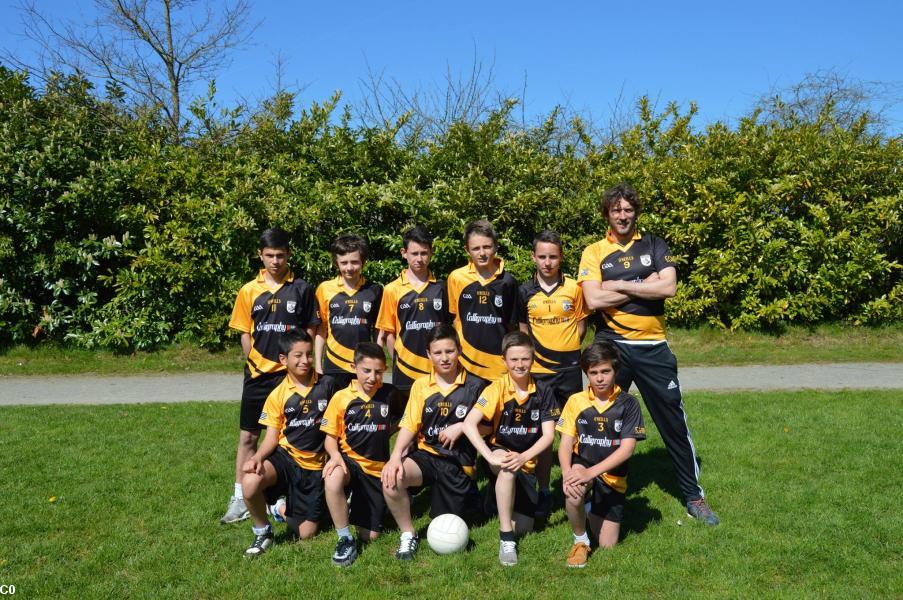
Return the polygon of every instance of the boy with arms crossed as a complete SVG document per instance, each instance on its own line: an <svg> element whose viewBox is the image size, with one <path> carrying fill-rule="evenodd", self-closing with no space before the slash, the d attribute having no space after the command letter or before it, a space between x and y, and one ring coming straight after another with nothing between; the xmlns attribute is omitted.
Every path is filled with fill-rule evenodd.
<svg viewBox="0 0 903 600"><path fill-rule="evenodd" d="M411 519L411 501L408 489L432 484L431 518L448 512L463 517L466 498L474 489L476 451L470 442L462 436L464 419L472 408L484 386L481 380L471 375L459 365L460 345L455 329L447 324L440 324L429 333L428 350L433 369L431 373L414 382L392 455L382 471L383 494L401 532L400 543L395 555L398 560L412 560L420 542ZM416 435L418 448L403 458L402 454L409 448Z"/></svg>
<svg viewBox="0 0 903 600"><path fill-rule="evenodd" d="M558 413L552 390L542 382L534 380L530 374L533 358L533 347L529 337L518 330L505 335L502 344L502 353L508 373L485 388L464 423L464 433L486 462L495 478L494 487L499 518L500 536L499 560L503 566L512 566L518 563L513 518L515 513L525 516L526 530L531 530L537 502L536 480L533 474L537 457L552 444L554 437L554 423ZM492 430L488 446L477 427L484 419L492 422Z"/></svg>
<svg viewBox="0 0 903 600"><path fill-rule="evenodd" d="M273 544L274 536L267 516L266 505L274 503L279 496L287 496L285 519L292 533L303 539L309 539L316 533L323 510L324 491L321 471L325 461L324 434L320 431L321 419L334 392L334 381L328 376L318 376L314 369L313 340L307 332L292 330L280 337L280 361L286 368L287 375L268 397L260 415L260 423L267 428L265 437L257 451L244 463L243 494L253 522L254 541L244 554L249 557L259 556Z"/></svg>
<svg viewBox="0 0 903 600"><path fill-rule="evenodd" d="M645 439L645 428L638 400L614 384L619 362L618 352L610 342L594 342L581 355L581 365L589 380L589 388L570 397L555 428L562 434L558 453L562 473L566 512L574 534L574 543L567 557L567 566L581 568L586 565L591 545L586 530L585 500L591 501L590 525L597 534L599 547L610 548L617 544L623 513L627 484L628 460L634 451L637 441Z"/></svg>
<svg viewBox="0 0 903 600"><path fill-rule="evenodd" d="M240 434L236 452L234 492L226 512L220 519L221 525L247 519L249 514L243 498L242 482L244 464L255 451L262 427L258 421L261 410L269 394L285 377L285 367L280 363L279 337L283 332L301 329L313 336L320 322L312 289L304 280L295 277L287 264L291 255L288 234L280 228L272 228L263 232L260 239L258 255L264 267L256 278L243 286L237 295L229 326L241 332L241 347L246 360L240 415Z"/></svg>
<svg viewBox="0 0 903 600"><path fill-rule="evenodd" d="M330 375L335 378L339 389L346 387L356 377L352 366L354 351L358 343L372 340L375 318L379 311L383 288L378 284L368 282L362 275L362 270L367 259L368 245L363 238L353 235L338 236L331 247L332 259L339 273L336 278L322 283L317 287L316 296L322 322L316 334L315 347L317 372Z"/></svg>
<svg viewBox="0 0 903 600"><path fill-rule="evenodd" d="M358 550L350 532L349 523L357 527L358 538L364 543L378 538L385 507L380 478L382 469L389 456L389 441L393 431L392 420L398 418L393 409L397 404L395 388L382 382L386 367L384 351L374 342L362 342L355 348L353 363L356 379L332 397L322 421L321 429L326 435L325 448L329 458L322 471L327 505L338 536L338 542L331 561L338 566L350 566L358 557ZM350 506L347 502L346 488L352 491Z"/></svg>
<svg viewBox="0 0 903 600"><path fill-rule="evenodd" d="M549 384L554 391L559 409L563 407L568 398L582 389L582 374L580 368L580 350L588 314L584 307L583 295L577 281L561 274L562 242L558 232L545 229L533 239L532 258L537 270L534 277L520 286L518 299L521 331L530 334L536 349L532 372L533 377ZM539 458L536 472L540 490L537 516L547 517L551 509L551 497L549 486L553 452L549 447Z"/></svg>
<svg viewBox="0 0 903 600"><path fill-rule="evenodd" d="M501 351L501 339L509 331L517 328L518 318L516 307L518 283L504 268L504 261L496 256L497 248L497 237L492 224L485 220L477 220L467 225L464 236L465 248L470 258L468 264L452 272L448 280L449 312L454 315L454 321L462 346L462 363L465 369L488 382L506 375L506 370Z"/></svg>
<svg viewBox="0 0 903 600"><path fill-rule="evenodd" d="M423 228L416 226L404 232L401 253L408 266L397 279L385 287L376 326L379 331L378 343L387 348L393 360L392 383L404 397L408 395L415 380L430 373L430 360L427 349L427 339L432 329L441 323L449 323L447 292L444 282L436 280L429 268L432 251L432 238Z"/></svg>

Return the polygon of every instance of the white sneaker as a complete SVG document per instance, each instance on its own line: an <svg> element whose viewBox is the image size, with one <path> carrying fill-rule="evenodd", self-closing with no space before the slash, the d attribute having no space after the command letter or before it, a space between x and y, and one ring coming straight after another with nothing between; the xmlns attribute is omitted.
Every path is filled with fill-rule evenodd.
<svg viewBox="0 0 903 600"><path fill-rule="evenodd" d="M233 496L230 500L226 513L220 518L220 524L228 524L242 521L250 517L249 511L248 511L243 498L235 497Z"/></svg>
<svg viewBox="0 0 903 600"><path fill-rule="evenodd" d="M269 515L270 513L276 522L281 523L286 522L281 512L284 508L286 504L285 498L280 497L274 504L267 507Z"/></svg>
<svg viewBox="0 0 903 600"><path fill-rule="evenodd" d="M500 541L499 560L503 566L513 566L517 565L518 561L516 546L516 542L512 541Z"/></svg>

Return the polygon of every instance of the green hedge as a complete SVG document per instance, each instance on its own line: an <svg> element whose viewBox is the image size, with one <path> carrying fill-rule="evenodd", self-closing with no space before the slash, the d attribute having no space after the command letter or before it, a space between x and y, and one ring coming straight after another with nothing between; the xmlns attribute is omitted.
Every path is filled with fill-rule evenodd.
<svg viewBox="0 0 903 600"><path fill-rule="evenodd" d="M605 230L595 206L604 188L623 180L632 182L646 199L641 226L667 239L680 260L678 296L667 304L670 321L686 325L708 323L731 328L768 328L833 320L875 324L903 318L901 271L903 155L900 140L869 135L866 120L846 128L834 125L830 109L816 122L768 121L753 112L733 128L717 123L701 131L692 125L694 109L682 114L674 105L657 114L642 100L636 124L613 143L596 143L576 121L561 127L554 114L541 126L525 130L512 124L509 105L479 125L455 124L440 138L414 146L399 143L398 125L373 130L355 125L348 113L336 114L337 97L291 117L291 96L277 96L268 110L238 125L211 125L189 144L171 145L155 121L130 117L120 106L97 97L83 80L60 77L37 91L22 74L0 68L0 344L49 339L123 350L151 347L187 338L212 347L222 343L235 291L256 271L256 237L267 226L279 225L293 232L295 270L314 284L333 275L326 247L339 232L358 232L369 238L373 251L365 274L385 284L398 274L400 234L407 225L422 223L437 235L435 269L442 276L465 261L460 236L466 222L484 216L497 224L511 271L521 279L530 274L529 242L539 228L559 229L566 242L566 268L573 273L582 248ZM195 115L206 121L205 106L195 105Z"/></svg>

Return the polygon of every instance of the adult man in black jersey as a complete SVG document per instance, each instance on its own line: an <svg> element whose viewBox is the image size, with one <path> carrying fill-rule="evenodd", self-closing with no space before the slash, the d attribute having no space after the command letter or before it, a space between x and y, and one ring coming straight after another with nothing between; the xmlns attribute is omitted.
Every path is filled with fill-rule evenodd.
<svg viewBox="0 0 903 600"><path fill-rule="evenodd" d="M595 311L596 340L614 341L623 363L617 374L616 384L626 391L635 382L671 456L686 503L688 515L713 526L720 522L706 502L699 481L699 465L686 420L677 373L677 362L665 339L664 320L664 301L676 294L676 263L667 244L659 238L646 232L640 233L635 225L641 206L636 190L628 184L622 183L608 190L600 201L600 210L610 226L605 238L587 247L583 252L578 277L587 306Z"/></svg>

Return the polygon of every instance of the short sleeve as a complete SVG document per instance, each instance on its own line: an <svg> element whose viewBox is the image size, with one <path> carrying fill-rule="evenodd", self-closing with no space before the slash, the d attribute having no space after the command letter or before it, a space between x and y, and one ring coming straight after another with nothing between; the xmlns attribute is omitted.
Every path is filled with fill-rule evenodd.
<svg viewBox="0 0 903 600"><path fill-rule="evenodd" d="M326 282L319 284L316 290L315 298L321 323L326 324L328 329L329 318L328 299L326 296L327 293L325 288Z"/></svg>
<svg viewBox="0 0 903 600"><path fill-rule="evenodd" d="M621 433L621 438L633 438L638 440L642 440L646 438L644 422L641 410L638 401L632 396L628 396L629 399L624 412Z"/></svg>
<svg viewBox="0 0 903 600"><path fill-rule="evenodd" d="M578 284L587 281L602 281L601 267L598 246L598 244L592 244L583 251L578 271Z"/></svg>
<svg viewBox="0 0 903 600"><path fill-rule="evenodd" d="M242 287L239 291L236 298L229 324L230 328L246 333L250 333L253 329L253 323L251 317L251 300L250 295L246 287Z"/></svg>
<svg viewBox="0 0 903 600"><path fill-rule="evenodd" d="M442 307L439 318L442 323L450 324L452 320L450 310L449 303L448 282L443 280L444 281L439 281L441 288L441 293L440 297L442 301Z"/></svg>
<svg viewBox="0 0 903 600"><path fill-rule="evenodd" d="M575 438L577 437L576 422L576 416L578 403L577 399L572 396L567 402L559 418L556 426L556 430L563 435L568 435Z"/></svg>
<svg viewBox="0 0 903 600"><path fill-rule="evenodd" d="M299 323L304 328L318 326L321 321L317 303L312 287L304 281L299 290L299 306L303 307L299 313L300 318Z"/></svg>
<svg viewBox="0 0 903 600"><path fill-rule="evenodd" d="M344 404L341 395L337 394L330 400L321 422L320 430L326 434L337 438L340 437L340 432L341 422L344 412Z"/></svg>
<svg viewBox="0 0 903 600"><path fill-rule="evenodd" d="M499 401L499 396L496 385L491 384L481 392L478 397L475 406L482 413L485 420L493 421L497 412Z"/></svg>
<svg viewBox="0 0 903 600"><path fill-rule="evenodd" d="M518 315L519 323L527 324L529 322L528 315L528 310L527 306L529 301L529 292L527 289L526 283L518 288L516 309Z"/></svg>
<svg viewBox="0 0 903 600"><path fill-rule="evenodd" d="M281 431L284 427L285 419L283 410L285 402L283 385L279 385L271 391L266 400L259 418L259 423L267 427L273 427Z"/></svg>
<svg viewBox="0 0 903 600"><path fill-rule="evenodd" d="M418 385L419 380L413 384L410 395L404 414L401 419L399 426L415 434L420 431L422 424L422 417L424 401L423 385Z"/></svg>
<svg viewBox="0 0 903 600"><path fill-rule="evenodd" d="M653 262L656 272L659 272L668 267L676 268L677 264L675 258L672 254L668 244L663 240L661 238L655 237L653 247Z"/></svg>
<svg viewBox="0 0 903 600"><path fill-rule="evenodd" d="M578 322L587 318L592 314L587 308L582 291L578 285L574 294L574 317Z"/></svg>
<svg viewBox="0 0 903 600"><path fill-rule="evenodd" d="M380 305L378 316L376 322L376 329L392 334L398 333L397 312L396 308L397 302L394 291L397 287L393 285L385 288Z"/></svg>
<svg viewBox="0 0 903 600"><path fill-rule="evenodd" d="M521 321L519 305L519 289L520 285L514 277L508 274L509 279L508 284L507 300L510 302L510 314L508 320L508 325L516 328Z"/></svg>
<svg viewBox="0 0 903 600"><path fill-rule="evenodd" d="M560 412L551 386L545 386L541 388L540 397L540 422L555 421L558 419Z"/></svg>

